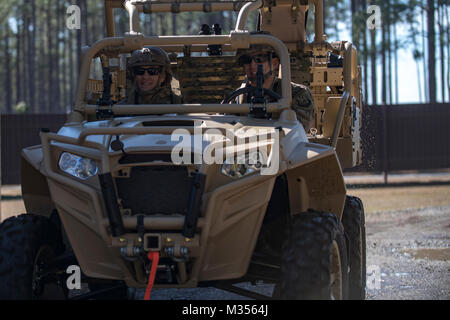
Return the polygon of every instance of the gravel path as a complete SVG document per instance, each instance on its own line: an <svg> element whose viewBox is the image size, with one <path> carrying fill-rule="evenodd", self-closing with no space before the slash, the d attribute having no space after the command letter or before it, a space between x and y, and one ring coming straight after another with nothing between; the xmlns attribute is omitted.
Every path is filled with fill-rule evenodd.
<svg viewBox="0 0 450 320"><path fill-rule="evenodd" d="M368 289L367 299L450 299L450 207L439 207L414 210L406 210L393 212L373 213L367 218L367 266L374 266L378 266L381 279L379 289ZM378 271L376 267L373 271Z"/></svg>

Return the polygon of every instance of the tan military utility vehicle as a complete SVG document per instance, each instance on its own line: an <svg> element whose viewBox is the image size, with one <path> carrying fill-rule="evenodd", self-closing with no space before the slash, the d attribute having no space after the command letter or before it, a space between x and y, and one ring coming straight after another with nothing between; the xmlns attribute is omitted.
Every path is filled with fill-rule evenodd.
<svg viewBox="0 0 450 320"><path fill-rule="evenodd" d="M234 286L241 282L275 283L272 299L365 299L365 235L363 206L358 198L348 196L342 170L361 163L360 125L362 108L361 89L361 70L357 63L357 52L350 42L327 42L323 30L323 0L185 1L105 0L107 37L83 49L75 103L66 123L56 134L42 128L40 135L42 144L24 149L22 155L22 191L27 213L4 221L0 228L0 299L67 298L69 284L73 282L71 265L79 265L83 282L88 284L90 292L73 298L126 297L136 288L191 288L201 286L216 287L258 299L272 298ZM146 46L157 46L169 53L174 77L171 86L183 95L185 104L120 105L133 85L124 67L131 53ZM236 27L228 35L212 34L177 36L146 36L139 31L139 15L162 12L211 11L239 11ZM281 98L269 103L258 90L249 104L225 103L235 96L245 74L237 63L236 52L255 44L271 46L280 60ZM316 121L307 133L291 109L291 81L307 85L313 93ZM123 36L115 36L113 12L117 8L127 9L130 20L130 31ZM249 32L246 26L248 15L259 9L258 32ZM315 33L313 42L306 42L305 27L307 17L314 19ZM89 78L96 62L104 72L103 80Z"/></svg>

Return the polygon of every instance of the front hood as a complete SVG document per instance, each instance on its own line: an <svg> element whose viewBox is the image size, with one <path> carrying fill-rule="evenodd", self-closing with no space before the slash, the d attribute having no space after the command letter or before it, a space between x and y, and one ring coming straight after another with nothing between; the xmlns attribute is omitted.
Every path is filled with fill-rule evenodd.
<svg viewBox="0 0 450 320"><path fill-rule="evenodd" d="M63 126L57 134L78 139L82 131L91 128L145 128L168 127L179 128L172 134L161 134L155 133L138 135L122 134L118 137L124 146L124 151L128 153L155 151L169 152L176 146L189 144L194 153L202 152L215 141L223 140L225 131L211 130L221 128L233 133L235 137L235 145L252 142L251 137L264 132L269 135L284 130L284 135L295 135L297 139L308 141L302 127L298 122L289 126L281 125L274 120L257 119L245 117L218 115L214 116L206 115L188 115L186 116L149 116L127 117L91 122L85 122L78 125ZM117 135L103 134L101 135L91 135L86 138L87 141L100 143L112 153L111 142L117 139ZM227 141L233 140L233 135L226 135ZM194 134L189 134L189 130L195 129Z"/></svg>

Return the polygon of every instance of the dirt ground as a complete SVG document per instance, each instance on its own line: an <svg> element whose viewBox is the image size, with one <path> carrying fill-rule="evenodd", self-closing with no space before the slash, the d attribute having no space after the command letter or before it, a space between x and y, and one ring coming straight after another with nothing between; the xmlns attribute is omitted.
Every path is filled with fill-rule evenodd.
<svg viewBox="0 0 450 320"><path fill-rule="evenodd" d="M350 188L348 194L360 197L364 203L366 215L368 283L367 298L372 300L385 299L423 299L450 300L450 184L407 185L367 188ZM152 294L152 299L209 300L248 299L242 296L213 288L183 289L155 289ZM20 197L20 187L2 189L1 215L3 220L10 216L22 213L25 209ZM274 286L261 284L254 286L246 283L239 286L264 294L270 294ZM141 299L144 293L138 290L136 298Z"/></svg>
<svg viewBox="0 0 450 320"><path fill-rule="evenodd" d="M361 198L364 204L366 214L370 214L374 212L399 210L406 209L415 209L431 207L441 207L450 206L450 185L428 185L424 186L411 186L389 187L361 188L347 190L348 194Z"/></svg>

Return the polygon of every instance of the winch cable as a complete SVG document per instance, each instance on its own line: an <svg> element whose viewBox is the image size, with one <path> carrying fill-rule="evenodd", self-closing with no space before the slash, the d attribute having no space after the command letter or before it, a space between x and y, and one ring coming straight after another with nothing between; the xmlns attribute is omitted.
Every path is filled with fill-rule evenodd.
<svg viewBox="0 0 450 320"><path fill-rule="evenodd" d="M148 257L149 261L152 261L151 269L149 279L144 298L144 300L150 300L150 296L151 292L155 279L157 268L159 261L159 252L157 251L151 251L148 253Z"/></svg>

